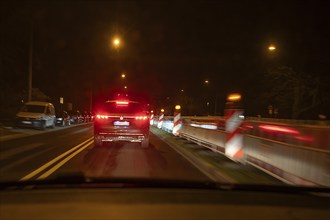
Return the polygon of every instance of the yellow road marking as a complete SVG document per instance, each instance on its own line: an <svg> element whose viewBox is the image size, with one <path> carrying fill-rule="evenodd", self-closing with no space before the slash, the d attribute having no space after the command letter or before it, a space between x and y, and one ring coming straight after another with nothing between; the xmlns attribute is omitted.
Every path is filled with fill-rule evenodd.
<svg viewBox="0 0 330 220"><path fill-rule="evenodd" d="M41 172L46 169L50 166L57 162L57 161L61 159L67 155L74 151L85 144L93 139L93 137L90 138L78 145L62 154L45 164L39 168L30 173L19 180L20 181L24 181L28 180L37 175Z"/></svg>
<svg viewBox="0 0 330 220"><path fill-rule="evenodd" d="M93 143L94 140L92 140L82 147L64 159L58 163L46 172L36 179L38 180L42 180L46 178L62 166L71 159L86 148Z"/></svg>

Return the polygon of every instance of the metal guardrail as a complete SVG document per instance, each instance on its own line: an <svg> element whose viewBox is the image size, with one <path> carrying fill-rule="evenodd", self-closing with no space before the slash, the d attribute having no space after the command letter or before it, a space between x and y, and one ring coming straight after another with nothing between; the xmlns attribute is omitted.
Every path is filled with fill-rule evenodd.
<svg viewBox="0 0 330 220"><path fill-rule="evenodd" d="M248 135L244 136L244 148L245 160L255 166L285 181L299 185L320 185L330 187L329 158L329 152L317 151L313 149L309 149L298 146L283 143Z"/></svg>
<svg viewBox="0 0 330 220"><path fill-rule="evenodd" d="M295 125L302 125L306 126L310 125L321 126L330 126L330 121L328 120L301 120L287 119L269 118L250 117L246 117L246 120L260 122L269 122L286 124Z"/></svg>

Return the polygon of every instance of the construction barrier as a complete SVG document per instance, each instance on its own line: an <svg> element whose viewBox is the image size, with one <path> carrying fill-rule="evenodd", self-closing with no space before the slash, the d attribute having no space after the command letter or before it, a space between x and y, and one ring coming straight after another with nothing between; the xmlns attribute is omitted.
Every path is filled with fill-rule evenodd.
<svg viewBox="0 0 330 220"><path fill-rule="evenodd" d="M181 118L181 114L180 110L181 108L178 104L175 108L173 122L173 129L172 131L173 135L178 136L182 125Z"/></svg>
<svg viewBox="0 0 330 220"><path fill-rule="evenodd" d="M329 135L330 127L313 127L309 130L317 132L309 135L317 137L317 133L322 134L322 147L311 147L305 146L299 142L296 144L282 142L278 140L273 140L262 137L242 133L242 145L244 148L242 160L268 173L285 182L300 185L311 185L330 186L330 166ZM182 122L182 126L179 135L189 140L193 141L210 149L225 155L229 158L238 161L228 153L228 148L226 148L232 134L225 131L209 127L212 123L217 124L217 122L206 122L207 128L203 128L203 124L196 121L196 117L183 117ZM259 136L263 134L263 129L275 129L276 132L293 132L297 135L301 133L307 137L306 129L310 126L304 126L306 130L297 128L295 129L286 128L277 124L270 125L263 123L253 127L256 129L259 128L260 132ZM162 129L172 134L174 122L173 117L166 117ZM282 137L277 135L273 139ZM281 141L288 141L286 138ZM159 124L154 122L154 126ZM240 111L235 113L239 115ZM203 119L207 120L208 116ZM201 116L198 120L202 120Z"/></svg>
<svg viewBox="0 0 330 220"><path fill-rule="evenodd" d="M227 132L227 136L225 144L225 154L232 159L237 160L239 160L243 158L243 135L241 132L241 126L243 123L243 119L241 118L243 115L243 110L239 109L227 109L225 112L225 121L226 119L225 127L225 131Z"/></svg>
<svg viewBox="0 0 330 220"><path fill-rule="evenodd" d="M155 118L152 110L151 112L150 121L150 125L153 125L154 121L154 117Z"/></svg>
<svg viewBox="0 0 330 220"><path fill-rule="evenodd" d="M162 128L164 119L164 113L161 113L158 120L158 125L157 126L160 130Z"/></svg>
<svg viewBox="0 0 330 220"><path fill-rule="evenodd" d="M255 166L286 182L299 185L315 185L330 186L330 170L329 151L325 150L319 150L291 144L282 143L277 141L269 140L249 135L244 135L244 153L246 156L246 161Z"/></svg>

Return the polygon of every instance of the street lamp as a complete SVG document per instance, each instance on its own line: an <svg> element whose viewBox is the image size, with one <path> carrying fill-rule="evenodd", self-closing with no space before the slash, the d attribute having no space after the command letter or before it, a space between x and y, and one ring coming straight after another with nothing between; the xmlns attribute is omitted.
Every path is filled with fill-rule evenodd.
<svg viewBox="0 0 330 220"><path fill-rule="evenodd" d="M113 44L115 48L119 48L120 44L120 39L117 37L113 39Z"/></svg>
<svg viewBox="0 0 330 220"><path fill-rule="evenodd" d="M210 112L210 103L208 100L206 104L207 108L207 113L209 116ZM216 94L214 105L215 107L214 114L216 114L217 97L217 96ZM204 84L208 87L210 86L208 86L210 82L207 78L204 82ZM210 99L210 97L206 98L209 99ZM207 89L210 91L209 89L211 88Z"/></svg>
<svg viewBox="0 0 330 220"><path fill-rule="evenodd" d="M121 74L121 78L125 78L127 76L124 74L125 73Z"/></svg>
<svg viewBox="0 0 330 220"><path fill-rule="evenodd" d="M210 109L209 110L210 105L210 102L208 102L206 103L207 109L207 115L211 114L210 113L210 110L209 112Z"/></svg>
<svg viewBox="0 0 330 220"><path fill-rule="evenodd" d="M274 52L276 50L276 46L272 44L271 43L268 47L268 49L270 52Z"/></svg>

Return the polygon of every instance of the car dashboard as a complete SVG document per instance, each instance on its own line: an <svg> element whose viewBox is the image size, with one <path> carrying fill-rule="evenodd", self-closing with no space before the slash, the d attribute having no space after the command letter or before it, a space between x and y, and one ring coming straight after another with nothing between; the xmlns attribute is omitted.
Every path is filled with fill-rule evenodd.
<svg viewBox="0 0 330 220"><path fill-rule="evenodd" d="M17 219L80 219L91 219L95 220L100 219L218 219L330 219L329 200L329 194L300 194L282 193L246 191L229 191L198 189L166 188L105 188L101 187L95 188L66 188L56 187L58 188L7 190L1 191L0 196L1 201L0 210L0 220Z"/></svg>

